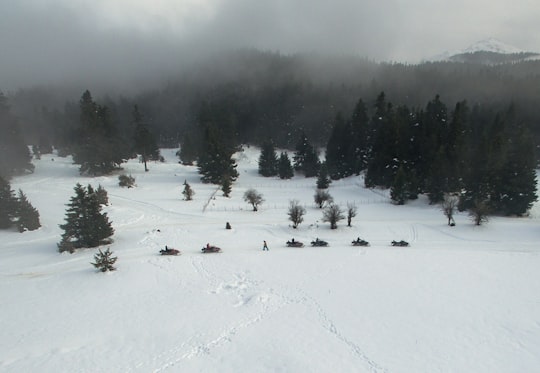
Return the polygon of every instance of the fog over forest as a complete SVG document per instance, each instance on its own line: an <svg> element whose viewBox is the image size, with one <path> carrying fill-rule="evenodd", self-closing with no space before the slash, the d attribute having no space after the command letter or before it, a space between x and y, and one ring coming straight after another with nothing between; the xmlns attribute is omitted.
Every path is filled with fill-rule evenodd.
<svg viewBox="0 0 540 373"><path fill-rule="evenodd" d="M155 135L167 146L177 144L196 120L201 103L212 102L229 106L239 121L249 121L255 126L284 125L307 131L317 144L325 144L333 121L339 112L348 117L357 101L362 98L370 111L378 94L382 91L393 105L405 105L414 110L422 108L438 94L449 108L465 99L471 107L480 105L498 110L514 104L520 121L525 121L540 140L540 61L530 61L492 65L421 61L442 52L456 50L487 36L497 37L526 51L540 51L540 32L536 32L540 9L539 5L519 0L510 9L504 1L473 0L449 3L420 0L409 2L394 0L382 3L346 0L331 2L299 0L294 2L282 0L263 3L244 0L138 1L104 1L29 0L17 2L0 2L0 44L3 48L0 63L0 91L5 94L11 111L19 121L27 142L32 144L42 131L52 131L60 123L77 121L74 109L84 91L89 90L98 103L109 108L121 128L129 126L133 106L138 105Z"/></svg>
<svg viewBox="0 0 540 373"><path fill-rule="evenodd" d="M193 0L180 2L172 0L147 1L109 0L52 0L45 2L38 0L0 1L0 44L3 50L0 65L0 89L5 92L36 85L49 85L87 88L101 95L110 92L136 92L142 87L155 87L198 61L206 59L220 51L253 48L263 51L279 52L288 55L299 53L315 53L335 55L350 55L377 61L391 61L415 63L448 50L455 50L487 37L494 37L527 51L540 51L540 34L539 29L540 5L526 0L516 0L510 8L505 0L462 0L450 2L419 0L410 1L392 0L381 2L342 0L331 2L310 0L258 2L247 0Z"/></svg>

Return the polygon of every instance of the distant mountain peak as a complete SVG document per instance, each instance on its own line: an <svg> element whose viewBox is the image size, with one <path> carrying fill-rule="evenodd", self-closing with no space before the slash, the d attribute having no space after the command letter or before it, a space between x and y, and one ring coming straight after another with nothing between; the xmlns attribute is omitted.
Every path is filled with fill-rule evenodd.
<svg viewBox="0 0 540 373"><path fill-rule="evenodd" d="M511 45L503 42L495 38L490 37L479 41L471 45L465 49L453 54L459 54L480 52L491 52L495 53L508 54L525 53L526 51Z"/></svg>
<svg viewBox="0 0 540 373"><path fill-rule="evenodd" d="M451 52L447 51L436 56L430 59L430 61L442 61L465 62L491 65L510 62L517 62L532 59L538 59L539 54L521 49L501 41L495 38L491 37L479 41L471 45L464 49Z"/></svg>

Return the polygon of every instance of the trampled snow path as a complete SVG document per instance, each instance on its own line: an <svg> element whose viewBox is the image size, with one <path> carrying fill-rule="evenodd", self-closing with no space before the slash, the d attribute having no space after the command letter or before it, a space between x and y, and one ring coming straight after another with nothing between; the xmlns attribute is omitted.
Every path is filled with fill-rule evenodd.
<svg viewBox="0 0 540 373"><path fill-rule="evenodd" d="M350 340L340 331L315 298L307 294L301 287L291 288L284 284L270 288L265 288L261 282L253 278L252 273L235 273L232 280L228 282L220 278L224 273L215 268L216 262L201 256L194 256L190 259L192 265L200 277L200 281L207 282L208 288L213 289L210 293L218 295L225 295L231 298L237 298L238 302L232 307L248 307L256 309L251 315L224 328L216 335L204 338L201 334L196 340L192 339L185 343L162 352L156 357L155 363L163 364L152 371L159 372L172 368L181 370L183 362L198 357L211 354L213 350L221 348L226 344L234 343L234 339L244 330L266 318L271 317L271 314L293 305L304 310L304 313L314 313L319 320L319 326L350 349L361 363L362 361L367 372L387 372L362 351L360 347ZM316 275L319 279L340 268L327 269L327 273ZM145 368L140 365L135 368Z"/></svg>

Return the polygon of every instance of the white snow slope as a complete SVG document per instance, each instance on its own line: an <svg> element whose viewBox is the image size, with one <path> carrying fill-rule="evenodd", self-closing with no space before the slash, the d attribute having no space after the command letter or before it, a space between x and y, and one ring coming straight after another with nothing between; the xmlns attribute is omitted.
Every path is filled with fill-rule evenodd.
<svg viewBox="0 0 540 373"><path fill-rule="evenodd" d="M422 199L403 206L391 206L385 192L365 189L360 176L332 183L329 191L339 205L355 202L359 212L350 228L342 220L335 231L321 221L322 213L313 203L315 180L298 176L288 181L257 176L258 149L248 148L238 156L240 176L229 199L214 186L200 183L196 168L179 165L172 150L163 151L167 163L151 164L147 174L136 160L125 164L125 171L136 177L137 188L121 189L116 175L96 178L80 177L70 159L46 156L35 162L36 173L12 180L12 189L22 189L40 213L43 227L33 232L0 231L0 372L448 372L538 372L540 368L540 209L537 203L528 219L494 217L485 225L476 228L464 213L457 216L457 225L449 228L441 211ZM111 249L118 257L117 272L99 273L90 264L97 249L85 249L72 254L56 252L66 208L76 182L105 186L111 203L106 209L116 231ZM308 209L303 223L295 230L288 224L287 207L290 199L298 199ZM256 213L242 198L248 187L256 188L266 200ZM196 193L193 201L182 201L183 180L188 180ZM158 256L158 251L166 245L182 250L181 257ZM200 248L207 243L221 246L223 253L202 255ZM350 241L359 236L371 242L368 248L351 247ZM317 237L329 241L330 247L312 248L308 242ZM303 248L287 248L284 243L293 237L308 244ZM389 246L392 239L410 241L411 247L397 248ZM261 251L263 239L269 243L270 251ZM228 221L233 229L224 229Z"/></svg>

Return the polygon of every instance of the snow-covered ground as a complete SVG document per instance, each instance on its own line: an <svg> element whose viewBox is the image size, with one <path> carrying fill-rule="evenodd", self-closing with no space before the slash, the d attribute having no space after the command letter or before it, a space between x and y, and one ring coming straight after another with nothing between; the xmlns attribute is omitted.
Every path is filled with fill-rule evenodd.
<svg viewBox="0 0 540 373"><path fill-rule="evenodd" d="M435 372L538 372L540 367L540 209L537 203L527 219L493 217L485 226L475 227L464 213L457 216L457 227L448 227L442 212L422 199L401 207L390 205L386 192L364 189L360 176L332 183L329 191L339 205L355 202L359 212L350 228L341 220L336 231L321 221L322 213L313 203L315 180L298 176L288 181L257 176L258 149L248 147L238 158L240 176L228 199L215 186L200 183L196 168L179 165L172 149L163 151L167 163L151 164L149 173L135 159L124 166L136 179L137 188L121 189L116 175L94 178L81 177L69 159L47 156L36 162L36 173L11 180L13 190L22 189L41 214L42 228L33 232L0 231L0 372ZM76 183L105 186L111 203L106 209L116 231L111 249L119 257L116 272L102 274L89 265L97 249L85 249L72 254L56 252L66 208ZM287 207L290 199L298 199L307 209L305 220L295 231L288 220ZM263 194L265 201L256 213L243 200L244 191L251 187ZM183 180L188 180L196 193L193 201L182 201ZM179 257L158 256L158 251L166 245L183 251ZM222 247L221 254L202 254L200 250L207 242ZM370 248L352 247L349 242L359 236L371 242ZM287 248L284 243L293 237L308 244L303 248ZM329 241L330 247L311 248L309 242L317 237ZM412 246L398 249L389 245L391 240L408 240ZM261 251L263 239L269 243L270 251ZM224 229L227 221L233 229Z"/></svg>

